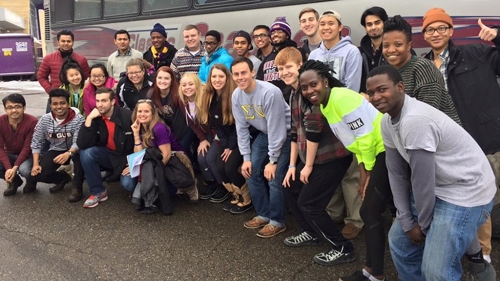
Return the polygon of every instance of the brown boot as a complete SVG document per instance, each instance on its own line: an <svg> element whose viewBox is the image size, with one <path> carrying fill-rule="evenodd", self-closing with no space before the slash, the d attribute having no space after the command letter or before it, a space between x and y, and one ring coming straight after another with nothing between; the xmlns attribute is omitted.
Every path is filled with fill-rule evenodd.
<svg viewBox="0 0 500 281"><path fill-rule="evenodd" d="M239 202L240 202L239 187L237 190L233 188L235 186L230 183L224 183L223 181L222 185L227 189L229 193L231 193L233 197L230 201L226 201L226 202L224 205L223 210L228 212Z"/></svg>
<svg viewBox="0 0 500 281"><path fill-rule="evenodd" d="M233 214L240 214L245 212L253 208L253 207L249 190L247 183L245 183L242 187L238 187L234 185L233 184L233 188L239 190L240 194L242 198L242 202L240 202L233 207L230 211Z"/></svg>
<svg viewBox="0 0 500 281"><path fill-rule="evenodd" d="M81 187L73 187L72 192L69 197L68 200L70 202L77 202L81 200L83 196L83 187L79 186Z"/></svg>

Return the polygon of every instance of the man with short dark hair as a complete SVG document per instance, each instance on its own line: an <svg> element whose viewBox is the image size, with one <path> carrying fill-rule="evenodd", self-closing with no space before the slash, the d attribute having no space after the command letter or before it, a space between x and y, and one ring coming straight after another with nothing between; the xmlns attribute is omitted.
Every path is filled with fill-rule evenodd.
<svg viewBox="0 0 500 281"><path fill-rule="evenodd" d="M250 51L254 49L253 48L252 41L249 33L243 30L239 30L234 36L233 39L233 49L235 52L237 56L241 56L246 57L250 59L254 65L254 68L258 69L261 63L261 60L255 56L250 53Z"/></svg>
<svg viewBox="0 0 500 281"><path fill-rule="evenodd" d="M130 34L125 30L122 29L115 32L114 39L114 43L117 47L117 50L111 54L108 58L106 67L109 74L111 76L117 81L121 78L121 73L126 72L126 65L129 60L133 58L142 58L144 54L130 47Z"/></svg>
<svg viewBox="0 0 500 281"><path fill-rule="evenodd" d="M35 126L39 122L37 118L24 112L26 108L26 101L22 95L17 93L9 95L2 99L4 109L6 114L0 116L0 178L4 179L7 184L7 189L3 192L4 196L10 196L16 194L17 190L23 183L19 175L25 178L30 176L32 163L31 149L30 146Z"/></svg>
<svg viewBox="0 0 500 281"><path fill-rule="evenodd" d="M284 197L282 184L289 161L291 140L290 133L290 108L283 98L280 89L270 83L254 79L253 65L250 59L243 57L238 57L233 62L231 67L232 77L237 86L232 95L232 107L235 120L239 150L244 160L241 169L241 173L246 178L257 216L246 222L243 227L251 229L261 228L256 235L263 238L270 238L286 230L285 219ZM259 133L250 145L250 126L254 127ZM269 181L269 189L265 183L263 177Z"/></svg>
<svg viewBox="0 0 500 281"><path fill-rule="evenodd" d="M214 64L221 64L225 65L229 69L230 69L233 58L230 56L225 48L221 46L221 35L218 31L214 30L209 30L205 36L204 46L207 53L202 59L198 74L199 77L203 83L206 83L210 70Z"/></svg>
<svg viewBox="0 0 500 281"><path fill-rule="evenodd" d="M155 71L162 66L170 66L173 59L177 51L177 49L167 41L167 34L164 26L159 23L156 23L150 33L152 44L152 46L144 53L143 58L149 62L154 66Z"/></svg>
<svg viewBox="0 0 500 281"><path fill-rule="evenodd" d="M115 96L113 90L108 88L99 88L96 92L96 106L87 117L81 128L77 143L81 150L81 159L89 188L90 196L85 202L83 208L91 208L96 207L99 203L108 200L107 192L102 182L101 173L101 169L113 172L107 180L109 182L120 179L122 186L132 193L137 183L137 178L131 178L127 162L127 155L132 154L134 143L133 134L131 128L132 123L131 119L132 113L130 110L121 107L116 104Z"/></svg>
<svg viewBox="0 0 500 281"><path fill-rule="evenodd" d="M74 39L74 34L69 30L62 30L57 35L57 41L59 49L50 54L46 55L43 59L37 73L37 80L47 93L52 89L59 88L61 84L59 77L61 67L64 61L70 57L78 63L83 72L83 80L85 80L89 77L90 69L88 63L85 57L73 51Z"/></svg>
<svg viewBox="0 0 500 281"><path fill-rule="evenodd" d="M270 30L268 26L264 25L259 25L255 26L252 32L252 37L258 49L256 56L261 61L272 52L273 48L271 44L270 35ZM258 68L253 68L256 69Z"/></svg>
<svg viewBox="0 0 500 281"><path fill-rule="evenodd" d="M183 31L183 36L185 44L184 48L180 49L176 52L174 57L170 66L175 73L178 80L185 73L198 73L201 63L202 58L207 54L205 50L202 45L201 38L201 33L196 25L188 24L190 25L186 25Z"/></svg>
<svg viewBox="0 0 500 281"><path fill-rule="evenodd" d="M361 17L360 23L365 28L366 34L362 39L360 43L359 50L363 59L363 74L360 92L365 92L366 88L366 84L364 82L369 71L380 65L384 64L385 60L382 54L382 38L384 27L384 22L388 20L388 16L384 8L374 6L364 11Z"/></svg>
<svg viewBox="0 0 500 281"><path fill-rule="evenodd" d="M312 51L318 48L322 40L320 35L318 31L319 31L319 13L314 9L310 7L306 7L300 11L299 16L299 22L301 31L306 35L306 39L303 40L303 44L301 48L304 50L306 59Z"/></svg>
<svg viewBox="0 0 500 281"><path fill-rule="evenodd" d="M65 89L54 89L49 92L49 103L52 111L42 116L35 127L31 143L31 147L33 155L33 165L31 171L31 176L26 178L26 185L24 186L23 193L27 193L34 192L38 182L52 183L56 184L49 189L50 193L60 192L71 179L70 175L63 171L57 171L61 165L67 165L73 160L73 190L82 188L84 179L84 174L80 160L79 149L76 142L84 118L78 111L78 109L69 107L69 101L70 95ZM42 145L47 141L50 143L48 151L41 156ZM69 199L70 202L75 202L73 192Z"/></svg>

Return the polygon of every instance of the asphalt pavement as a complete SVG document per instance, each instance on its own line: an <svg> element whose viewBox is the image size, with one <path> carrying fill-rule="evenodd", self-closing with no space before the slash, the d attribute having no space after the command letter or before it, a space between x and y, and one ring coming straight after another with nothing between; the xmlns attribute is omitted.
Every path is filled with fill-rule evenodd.
<svg viewBox="0 0 500 281"><path fill-rule="evenodd" d="M47 184L38 184L37 192L23 195L21 188L15 196L7 197L0 196L0 280L87 280L256 280L336 280L340 277L362 268L364 259L364 233L353 240L358 258L354 263L331 267L325 267L313 263L312 258L315 254L328 249L328 245L297 248L290 248L281 243L285 237L299 232L292 217L288 215L287 231L273 238L263 239L256 236L256 231L244 228L243 223L255 215L253 210L241 215L234 215L224 212L221 205L203 201L195 205L178 198L174 200L174 214L167 216L160 214L144 215L137 212L130 200L130 193L124 190L117 184L108 184L109 199L91 210L82 208L83 201L76 203L66 202L70 192L70 184L60 193L50 195ZM40 117L45 111L47 95L39 92L26 91L27 112ZM386 280L397 280L396 271L386 250ZM499 241L493 241L493 265L500 269ZM0 193L6 188L4 181L0 180ZM0 98L6 95L0 86ZM83 192L88 196L86 185Z"/></svg>

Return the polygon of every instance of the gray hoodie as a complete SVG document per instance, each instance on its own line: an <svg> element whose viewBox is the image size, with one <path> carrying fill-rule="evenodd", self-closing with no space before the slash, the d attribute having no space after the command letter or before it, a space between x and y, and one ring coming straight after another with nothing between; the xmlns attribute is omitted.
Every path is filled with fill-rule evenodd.
<svg viewBox="0 0 500 281"><path fill-rule="evenodd" d="M233 92L232 99L232 108L236 126L239 150L245 161L250 160L251 151L249 126L252 126L262 133L268 134L268 154L271 161L277 161L280 155L282 147L290 133L290 123L291 121L290 108L284 99L281 90L277 87L270 83L258 80L256 80L256 88L250 93L246 93L242 90L238 88Z"/></svg>
<svg viewBox="0 0 500 281"><path fill-rule="evenodd" d="M334 72L333 76L346 85L346 87L354 91L359 92L361 83L362 73L362 62L363 60L358 48L354 45L353 45L350 37L346 36L341 38L339 42L329 50L324 46L323 41L318 48L311 52L308 59L311 60L318 60L327 63Z"/></svg>

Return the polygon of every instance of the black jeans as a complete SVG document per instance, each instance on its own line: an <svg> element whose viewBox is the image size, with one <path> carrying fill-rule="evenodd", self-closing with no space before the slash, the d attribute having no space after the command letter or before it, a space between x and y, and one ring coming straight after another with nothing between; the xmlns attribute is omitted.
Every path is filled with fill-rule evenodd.
<svg viewBox="0 0 500 281"><path fill-rule="evenodd" d="M385 151L377 155L375 165L371 171L370 180L365 192L365 196L360 211L361 218L364 222L364 226L366 247L366 258L365 265L372 269L372 276L378 276L383 275L386 237L384 229L384 219L383 214L392 196L385 159Z"/></svg>
<svg viewBox="0 0 500 281"><path fill-rule="evenodd" d="M347 252L353 251L353 244L343 236L340 230L328 214L326 208L336 189L340 184L345 173L349 167L352 161L352 155L323 164L314 164L312 172L309 177L309 184L303 184L300 180L300 172L304 166L304 163L298 161L296 170L295 181L291 181L291 186L285 189L286 198L290 209L296 221L302 229L313 236L325 238L334 248L338 250L343 246Z"/></svg>
<svg viewBox="0 0 500 281"><path fill-rule="evenodd" d="M54 162L53 159L59 155L68 152L66 151L62 151L48 150L41 158L39 164L42 169L41 173L33 177L34 176L27 177L27 183L34 184L38 182L50 183L57 184L61 183L66 177L65 172L58 172L57 170L61 165ZM74 176L72 182L75 187L80 187L83 185L84 177L84 171L80 161L80 156L77 152L71 160L73 161L73 170ZM70 160L64 164L66 165L70 163Z"/></svg>
<svg viewBox="0 0 500 281"><path fill-rule="evenodd" d="M242 157L238 148L235 148L231 153L226 162L222 161L221 155L225 149L219 148L217 160L217 170L221 177L223 183L231 183L239 187L243 186L245 183L245 179L242 175L238 170L243 162L243 157Z"/></svg>

